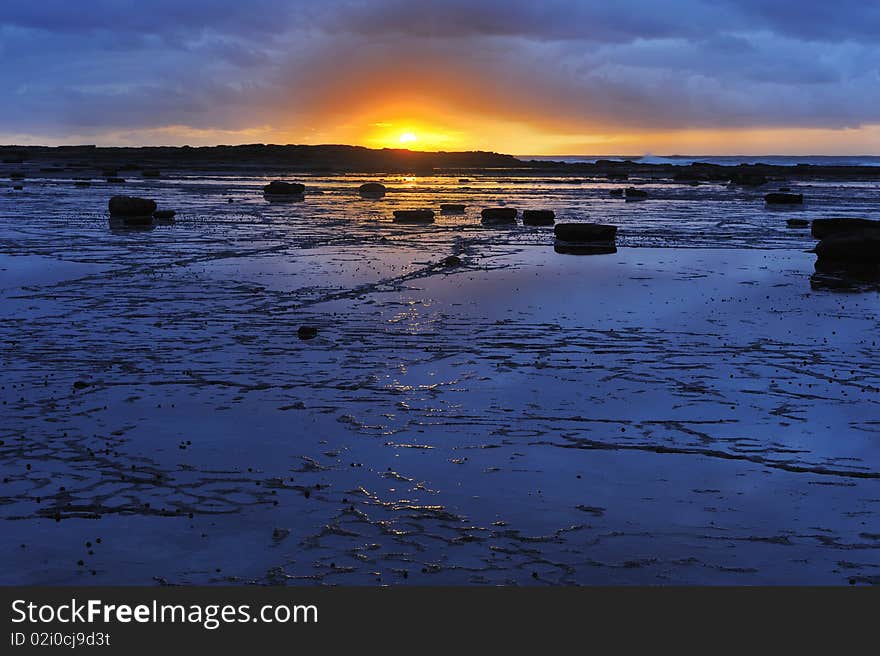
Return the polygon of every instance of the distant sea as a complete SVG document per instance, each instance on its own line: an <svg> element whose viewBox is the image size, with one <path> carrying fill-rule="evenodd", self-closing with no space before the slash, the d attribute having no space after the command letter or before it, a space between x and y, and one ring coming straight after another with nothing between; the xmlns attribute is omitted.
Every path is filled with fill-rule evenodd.
<svg viewBox="0 0 880 656"><path fill-rule="evenodd" d="M595 156L591 155L579 156L568 155L552 156L540 156L517 155L520 160L558 161L568 163L591 163L600 160L623 160L652 164L665 164L686 166L698 162L730 166L761 163L773 165L792 166L800 163L829 166L880 166L880 156L790 156L768 155L740 156L710 156L688 155L657 156L653 155L635 156Z"/></svg>

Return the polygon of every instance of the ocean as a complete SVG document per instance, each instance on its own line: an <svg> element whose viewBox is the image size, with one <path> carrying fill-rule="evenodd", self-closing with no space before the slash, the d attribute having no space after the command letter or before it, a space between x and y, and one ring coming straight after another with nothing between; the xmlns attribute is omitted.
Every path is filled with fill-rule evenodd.
<svg viewBox="0 0 880 656"><path fill-rule="evenodd" d="M732 155L728 156L708 155L682 155L660 156L647 154L642 156L622 156L570 155L543 156L517 155L522 160L557 161L568 163L593 163L599 160L626 160L649 164L667 164L685 166L697 162L729 166L744 164L765 164L785 166L804 164L831 166L880 166L880 155L856 155L838 156L816 155Z"/></svg>

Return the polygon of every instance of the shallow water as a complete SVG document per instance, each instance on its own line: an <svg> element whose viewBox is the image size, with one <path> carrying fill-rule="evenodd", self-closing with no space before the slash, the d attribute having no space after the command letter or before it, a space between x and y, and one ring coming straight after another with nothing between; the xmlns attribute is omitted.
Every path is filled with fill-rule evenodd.
<svg viewBox="0 0 880 656"><path fill-rule="evenodd" d="M797 210L768 210L759 191L632 180L650 190L650 200L629 203L606 195L618 184L473 176L465 186L455 178L381 178L392 189L383 201L359 199L353 192L367 176L308 177L306 201L269 204L258 193L262 178L186 177L80 189L65 180L27 180L23 191L0 190L0 409L0 552L4 556L3 583L514 583L876 583L880 578L880 523L878 294L828 292L810 285L814 256L808 231L787 229L785 218L855 214L878 219L876 183L814 184L803 189L808 203ZM598 256L557 255L549 228L483 228L478 210L501 203L620 225L618 253ZM147 231L111 230L104 210L110 194L150 195L179 213L176 222ZM392 225L391 210L442 203L467 202L469 212L420 227ZM317 326L317 339L297 339L300 325ZM453 252L464 260L459 268L438 265Z"/></svg>

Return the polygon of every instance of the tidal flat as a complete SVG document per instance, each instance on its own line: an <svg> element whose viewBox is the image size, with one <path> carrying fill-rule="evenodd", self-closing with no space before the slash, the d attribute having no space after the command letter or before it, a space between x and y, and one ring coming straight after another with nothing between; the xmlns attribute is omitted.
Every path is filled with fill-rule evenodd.
<svg viewBox="0 0 880 656"><path fill-rule="evenodd" d="M880 299L876 284L835 285L815 273L810 230L787 227L788 218L879 217L877 179L780 181L806 200L792 209L765 206L762 189L633 177L629 181L476 172L424 176L183 173L77 186L64 173L0 182L0 544L3 584L525 584L867 584L880 582ZM618 226L616 252L589 256L556 253L552 227L481 225L480 208L553 209L558 221L595 221ZM135 228L108 221L107 199L121 193L149 198L177 213L173 221ZM307 187L303 199L269 203L260 190L273 179L292 179ZM430 225L396 225L392 212L415 208L439 210ZM388 186L385 198L358 197L357 186L374 180ZM649 194L635 203L610 195L611 189L635 185ZM440 203L464 204L461 214L440 215Z"/></svg>

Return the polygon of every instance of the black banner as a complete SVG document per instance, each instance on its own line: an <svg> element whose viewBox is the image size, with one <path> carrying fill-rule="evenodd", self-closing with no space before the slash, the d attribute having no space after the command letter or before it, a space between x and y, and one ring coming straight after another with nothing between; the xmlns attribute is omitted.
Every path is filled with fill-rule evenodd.
<svg viewBox="0 0 880 656"><path fill-rule="evenodd" d="M789 647L799 642L814 646L821 637L847 642L872 635L878 599L876 590L863 588L728 588L325 588L297 587L15 588L0 588L5 629L0 654L52 650L98 650L102 653L176 653L191 649L229 651L259 648L260 653L276 648L287 653L293 649L362 646L416 649L426 646L465 650L475 637L499 647L547 646L574 641L585 648L609 640L618 647L679 646L688 643L746 646L775 637Z"/></svg>

